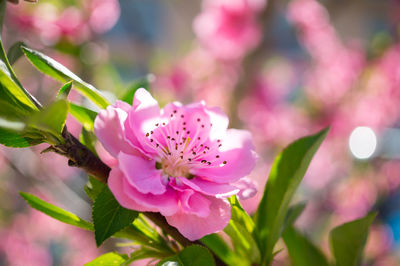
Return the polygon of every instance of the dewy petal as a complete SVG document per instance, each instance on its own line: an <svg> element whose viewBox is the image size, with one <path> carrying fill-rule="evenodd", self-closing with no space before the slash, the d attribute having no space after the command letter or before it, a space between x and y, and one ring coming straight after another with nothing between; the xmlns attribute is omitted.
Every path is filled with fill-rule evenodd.
<svg viewBox="0 0 400 266"><path fill-rule="evenodd" d="M124 123L127 117L127 110L129 109L129 105L123 102L117 101L117 103L113 105L109 106L104 110L101 110L97 116L94 123L94 130L95 134L104 147L112 156L116 157L120 151L124 151L126 153L133 153L135 152L133 147L129 145L129 143L125 141L124 134Z"/></svg>
<svg viewBox="0 0 400 266"><path fill-rule="evenodd" d="M125 177L124 176L122 172L118 167L114 167L111 171L107 182L110 189L116 199L121 205L122 206L126 208L138 211L152 211L154 212L158 210L155 208L151 208L143 206L139 204L125 193L124 190L124 183L123 181Z"/></svg>
<svg viewBox="0 0 400 266"><path fill-rule="evenodd" d="M210 212L210 206L211 202L200 194L190 189L187 189L181 192L180 193L180 199L181 205L183 209L185 212L194 214L200 217L205 217L209 216Z"/></svg>
<svg viewBox="0 0 400 266"><path fill-rule="evenodd" d="M206 180L200 177L196 177L190 180L186 178L180 178L180 181L186 185L194 190L202 193L203 194L211 196L216 196L217 198L224 197L228 197L236 194L240 190L236 187L228 184L222 184L209 181Z"/></svg>
<svg viewBox="0 0 400 266"><path fill-rule="evenodd" d="M250 132L243 130L230 129L226 131L226 135L223 141L219 154L222 159L227 162L226 164L218 165L211 167L196 168L191 171L194 175L203 177L214 182L221 183L227 183L234 182L250 173L255 166L257 158L251 136Z"/></svg>
<svg viewBox="0 0 400 266"><path fill-rule="evenodd" d="M162 194L166 191L166 186L162 182L161 171L155 168L155 161L144 157L141 157L120 152L118 156L119 166L126 178L129 183L136 188L139 192L143 193Z"/></svg>
<svg viewBox="0 0 400 266"><path fill-rule="evenodd" d="M229 203L224 199L220 199L209 197L207 199L211 202L210 209L210 215L206 217L200 217L195 214L191 214L186 212L182 209L174 215L170 216L166 216L167 222L172 226L176 227L180 233L190 240L192 241L197 240L208 234L215 233L220 231L224 229L229 222L231 216Z"/></svg>
<svg viewBox="0 0 400 266"><path fill-rule="evenodd" d="M154 128L154 124L159 120L160 116L160 109L157 101L153 98L149 92L142 88L141 88L136 91L134 98L132 107L128 113L128 117L125 123L126 132L125 133L125 139L129 141L132 145L142 151L146 154L154 154L154 149L148 145L149 140L146 137L146 133L150 132L151 129Z"/></svg>
<svg viewBox="0 0 400 266"><path fill-rule="evenodd" d="M123 181L123 190L127 196L136 202L145 207L156 211L161 213L162 215L167 216L174 215L178 210L178 197L176 192L172 189L168 187L164 194L159 195L155 195L151 193L146 193L148 194L141 193L124 178Z"/></svg>

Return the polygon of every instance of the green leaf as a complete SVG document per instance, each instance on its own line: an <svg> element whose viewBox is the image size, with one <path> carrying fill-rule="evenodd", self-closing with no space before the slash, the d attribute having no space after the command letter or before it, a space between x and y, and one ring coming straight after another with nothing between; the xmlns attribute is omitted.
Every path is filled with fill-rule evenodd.
<svg viewBox="0 0 400 266"><path fill-rule="evenodd" d="M93 210L92 215L94 224L95 232L95 237L97 246L100 246L105 240L126 227L131 224L138 215L137 211L129 210L124 208L117 202L112 193L106 186L98 196L93 206Z"/></svg>
<svg viewBox="0 0 400 266"><path fill-rule="evenodd" d="M7 57L2 41L1 36L0 37L0 82L3 86L2 90L6 90L9 94L14 100L18 106L27 110L36 110L41 106L32 95L27 91L24 88L16 76Z"/></svg>
<svg viewBox="0 0 400 266"><path fill-rule="evenodd" d="M96 155L97 155L97 152L95 148L96 141L97 139L94 133L91 131L86 130L83 126L82 129L80 139L81 143L84 145L91 151Z"/></svg>
<svg viewBox="0 0 400 266"><path fill-rule="evenodd" d="M205 245L214 253L225 263L228 265L240 265L243 260L238 254L235 254L232 250L220 236L216 234L211 234L202 238L200 241Z"/></svg>
<svg viewBox="0 0 400 266"><path fill-rule="evenodd" d="M85 129L89 131L93 131L94 125L94 121L97 115L97 113L96 112L81 106L71 103L70 104L70 113L82 124Z"/></svg>
<svg viewBox="0 0 400 266"><path fill-rule="evenodd" d="M301 202L299 203L294 205L289 208L284 222L283 229L283 233L286 229L287 228L291 227L301 214L305 208L306 206L306 202Z"/></svg>
<svg viewBox="0 0 400 266"><path fill-rule="evenodd" d="M123 264L126 261L127 257L126 255L122 255L114 252L109 252L98 257L92 261L83 265L88 266L99 266L97 265L111 266L115 265L115 266Z"/></svg>
<svg viewBox="0 0 400 266"><path fill-rule="evenodd" d="M328 133L328 129L325 129L314 135L305 137L294 142L284 149L282 153L278 155L274 162L266 185L264 194L257 211L255 218L256 229L255 230L255 236L258 240L259 247L263 256L262 261L263 265L269 265L273 258L273 249L281 234L283 225L290 201L295 191L303 178L306 171L315 153Z"/></svg>
<svg viewBox="0 0 400 266"><path fill-rule="evenodd" d="M4 62L4 61L0 60L0 82L1 86L0 90L0 94L4 95L7 94L8 96L18 108L23 109L28 111L35 110L39 110L34 103L35 101L31 95L19 85L16 81L15 75L12 73ZM2 53L1 38L0 40L0 56Z"/></svg>
<svg viewBox="0 0 400 266"><path fill-rule="evenodd" d="M285 243L287 247L291 261L293 266L329 266L329 264L323 253L307 238L301 234L292 227L290 225L285 231L282 236Z"/></svg>
<svg viewBox="0 0 400 266"><path fill-rule="evenodd" d="M186 266L203 266L207 265L208 266L215 265L214 259L209 251L205 248L199 245L191 245L182 250L181 252L171 257L165 259L159 262L156 266L169 266L173 265Z"/></svg>
<svg viewBox="0 0 400 266"><path fill-rule="evenodd" d="M17 42L10 47L7 54L7 57L9 61L10 65L13 65L23 54L21 47L25 45L23 42L19 41L20 42Z"/></svg>
<svg viewBox="0 0 400 266"><path fill-rule="evenodd" d="M30 49L26 47L22 47L23 51L32 64L39 70L45 74L50 76L59 81L65 83L72 80L75 87L80 92L91 100L100 107L104 109L110 104L106 98L102 94L102 93L93 86L85 82L80 78L64 66L58 62L51 58L37 51Z"/></svg>
<svg viewBox="0 0 400 266"><path fill-rule="evenodd" d="M61 87L57 95L57 98L60 99L60 98L67 99L68 96L72 88L72 81L70 81L68 82Z"/></svg>
<svg viewBox="0 0 400 266"><path fill-rule="evenodd" d="M56 101L46 108L42 109L40 112L36 113L29 119L28 123L28 127L36 129L46 133L47 141L51 144L58 144L63 142L62 131L64 127L69 109L69 105L67 101L63 99ZM56 140L52 139L55 138L60 143L52 143Z"/></svg>
<svg viewBox="0 0 400 266"><path fill-rule="evenodd" d="M6 119L10 121L17 121L21 122L25 121L27 117L32 113L23 109L19 108L14 104L13 103L7 96L5 97L0 98L0 117L4 119Z"/></svg>
<svg viewBox="0 0 400 266"><path fill-rule="evenodd" d="M18 107L8 98L8 94L3 95L2 96L0 92L1 99L0 97L0 144L10 147L17 147L22 148L32 146L43 142L44 140L43 136L38 132L31 132L34 130L30 130L29 135L24 130L26 126L25 119L31 115L30 112ZM1 90L1 84L0 87Z"/></svg>
<svg viewBox="0 0 400 266"><path fill-rule="evenodd" d="M27 193L20 192L20 195L26 200L29 205L37 210L42 212L49 216L62 222L68 224L88 230L93 231L93 225L77 216L76 215L56 206L46 202L35 196L31 194Z"/></svg>
<svg viewBox="0 0 400 266"><path fill-rule="evenodd" d="M330 233L330 244L331 250L335 257L337 266L352 266L359 265L361 261L362 257L363 250L366 242L370 226L378 213L372 213L362 218L346 223L333 229Z"/></svg>
<svg viewBox="0 0 400 266"><path fill-rule="evenodd" d="M0 125L0 144L2 144L9 147L19 148L23 148L33 146L44 142L44 141L43 137L39 136L35 138L29 137L24 136L22 133L18 133L12 130L11 130L4 128Z"/></svg>
<svg viewBox="0 0 400 266"><path fill-rule="evenodd" d="M255 240L253 237L252 233L254 229L254 222L248 215L241 206L235 195L229 199L231 206L231 219L228 225L224 230L232 240L235 249L235 253L239 253L241 257L246 257L246 262L250 265L253 263L259 263L261 257L259 249Z"/></svg>
<svg viewBox="0 0 400 266"><path fill-rule="evenodd" d="M157 250L147 247L141 247L140 249L130 254L130 258L126 261L124 265L131 265L131 263L135 261L144 259L148 258L157 259L165 258L165 254L163 253L161 253Z"/></svg>
<svg viewBox="0 0 400 266"><path fill-rule="evenodd" d="M231 207L231 219L238 223L242 224L247 230L249 232L253 232L255 225L252 219L246 212L241 205L239 201L236 196L233 196L228 199L230 203Z"/></svg>
<svg viewBox="0 0 400 266"><path fill-rule="evenodd" d="M120 97L120 101L121 100L128 103L128 104L132 104L135 92L140 88L144 88L148 89L149 87L149 81L147 77L138 80L135 82L130 86L122 97Z"/></svg>
<svg viewBox="0 0 400 266"><path fill-rule="evenodd" d="M89 179L87 183L84 187L84 190L90 199L94 202L99 194L100 194L106 185L98 180L91 176L89 176Z"/></svg>

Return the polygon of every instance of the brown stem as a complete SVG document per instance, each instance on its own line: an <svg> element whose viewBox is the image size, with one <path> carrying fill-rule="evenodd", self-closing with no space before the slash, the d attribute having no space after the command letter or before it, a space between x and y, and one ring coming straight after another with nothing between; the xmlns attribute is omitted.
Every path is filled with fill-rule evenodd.
<svg viewBox="0 0 400 266"><path fill-rule="evenodd" d="M102 182L106 184L111 169L105 164L94 154L85 146L71 134L68 131L66 126L63 131L62 135L66 143L62 144L53 146L44 151L53 151L66 157L69 159L68 164L69 166L78 167L82 169L90 175Z"/></svg>

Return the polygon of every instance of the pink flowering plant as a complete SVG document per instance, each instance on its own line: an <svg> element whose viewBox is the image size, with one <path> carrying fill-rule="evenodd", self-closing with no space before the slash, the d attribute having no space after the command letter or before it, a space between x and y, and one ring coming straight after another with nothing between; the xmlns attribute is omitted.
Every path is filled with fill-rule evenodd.
<svg viewBox="0 0 400 266"><path fill-rule="evenodd" d="M20 49L29 61L40 71L64 84L59 91L54 102L47 106L42 106L21 84L0 41L0 143L5 146L17 148L29 147L41 143L48 143L49 147L42 152L54 152L67 157L69 166L80 168L88 174L88 183L83 188L92 202L92 221L87 221L76 215L28 193L20 193L30 206L62 222L93 232L95 243L99 246L109 238L125 239L135 247L129 254L113 252L105 254L85 265L128 265L138 260L148 258L162 265L271 265L279 249L278 240L282 238L294 265L330 265L330 260L310 240L294 227L294 223L305 207L305 203L291 204L291 200L317 150L328 133L329 129L323 129L317 133L297 140L284 149L276 158L273 164L257 210L251 217L242 207L240 202L255 194L254 188L246 177L251 173L258 158L250 131L229 128L229 118L219 107L210 107L203 101L187 104L172 102L161 108L147 88L132 88L130 93L134 98L122 97L113 103L92 85L84 81L61 64L40 52L21 45ZM376 215L372 213L362 218L337 227L330 232L330 245L333 256L332 262L338 265L357 265L361 258L369 227ZM259 37L251 31L230 33L221 28L197 33L203 36L240 34L250 46L259 41ZM248 18L248 13L258 11L246 1L238 1L238 8L243 5L246 12L241 13L234 9L223 8L224 13L216 14L230 21L236 16ZM73 88L100 108L98 112L72 102L66 98ZM68 113L72 114L83 126L80 140L74 137L65 126ZM0 3L0 18L4 14L6 5L4 1ZM206 18L198 17L196 24L200 25ZM249 19L249 29L258 27Z"/></svg>

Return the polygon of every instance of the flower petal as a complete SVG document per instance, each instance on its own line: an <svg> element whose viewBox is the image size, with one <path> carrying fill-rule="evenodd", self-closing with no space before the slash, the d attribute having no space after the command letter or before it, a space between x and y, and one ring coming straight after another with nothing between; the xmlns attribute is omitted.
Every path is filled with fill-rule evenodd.
<svg viewBox="0 0 400 266"><path fill-rule="evenodd" d="M154 128L154 124L157 123L160 118L160 109L157 102L151 95L149 92L142 88L141 88L136 91L134 98L132 107L128 113L128 117L125 123L125 137L128 142L133 146L137 148L146 154L154 154L154 148L150 144L146 134Z"/></svg>
<svg viewBox="0 0 400 266"><path fill-rule="evenodd" d="M196 192L191 189L187 189L180 193L180 199L181 205L183 209L185 212L194 214L200 217L205 217L209 216L210 212L210 206L211 202L200 194Z"/></svg>
<svg viewBox="0 0 400 266"><path fill-rule="evenodd" d="M182 209L175 214L171 216L166 216L167 222L172 226L176 227L180 233L190 240L193 241L201 238L206 235L218 232L224 229L229 222L231 215L230 210L230 206L227 200L208 197L207 199L211 202L210 209L210 215L206 217L200 217L195 214L191 214L186 212Z"/></svg>
<svg viewBox="0 0 400 266"><path fill-rule="evenodd" d="M151 193L146 193L148 194L141 193L124 178L123 181L123 190L127 196L133 200L146 208L152 209L154 211L160 212L162 215L167 216L174 215L178 210L178 197L176 192L172 189L168 187L164 194L159 195L155 195Z"/></svg>
<svg viewBox="0 0 400 266"><path fill-rule="evenodd" d="M166 191L166 187L162 180L161 171L155 168L155 161L147 158L142 157L128 154L120 152L118 156L119 166L126 178L129 183L136 188L139 192L143 193L162 194Z"/></svg>
<svg viewBox="0 0 400 266"><path fill-rule="evenodd" d="M222 184L209 181L199 177L196 177L190 180L186 178L180 178L180 181L189 187L198 192L200 192L206 195L212 196L216 196L217 198L224 197L228 197L236 194L240 190L236 187L228 184Z"/></svg>
<svg viewBox="0 0 400 266"><path fill-rule="evenodd" d="M124 190L124 186L123 181L125 177L124 176L121 170L117 167L116 167L111 170L108 180L108 185L113 194L116 199L121 205L122 206L126 208L138 211L158 211L156 210L158 209L154 208L145 207L139 204L125 193Z"/></svg>
<svg viewBox="0 0 400 266"><path fill-rule="evenodd" d="M120 151L124 151L126 153L134 153L135 149L126 142L124 136L124 123L127 117L127 110L129 109L129 105L123 102L117 101L116 104L107 107L105 110L101 110L97 116L94 123L94 130L95 134L104 147L112 156L116 157Z"/></svg>
<svg viewBox="0 0 400 266"><path fill-rule="evenodd" d="M225 113L218 107L204 107L206 108L206 112L209 116L210 117L210 121L212 125L210 133L210 140L212 140L221 139L225 133L228 127L229 121L229 119Z"/></svg>
<svg viewBox="0 0 400 266"><path fill-rule="evenodd" d="M230 129L226 131L226 136L223 140L223 144L219 151L220 158L226 162L226 164L217 165L210 167L195 168L191 170L192 174L203 177L214 182L221 183L225 183L234 182L250 173L255 166L257 158L251 136L250 132L243 130ZM210 158L211 161L213 158Z"/></svg>

